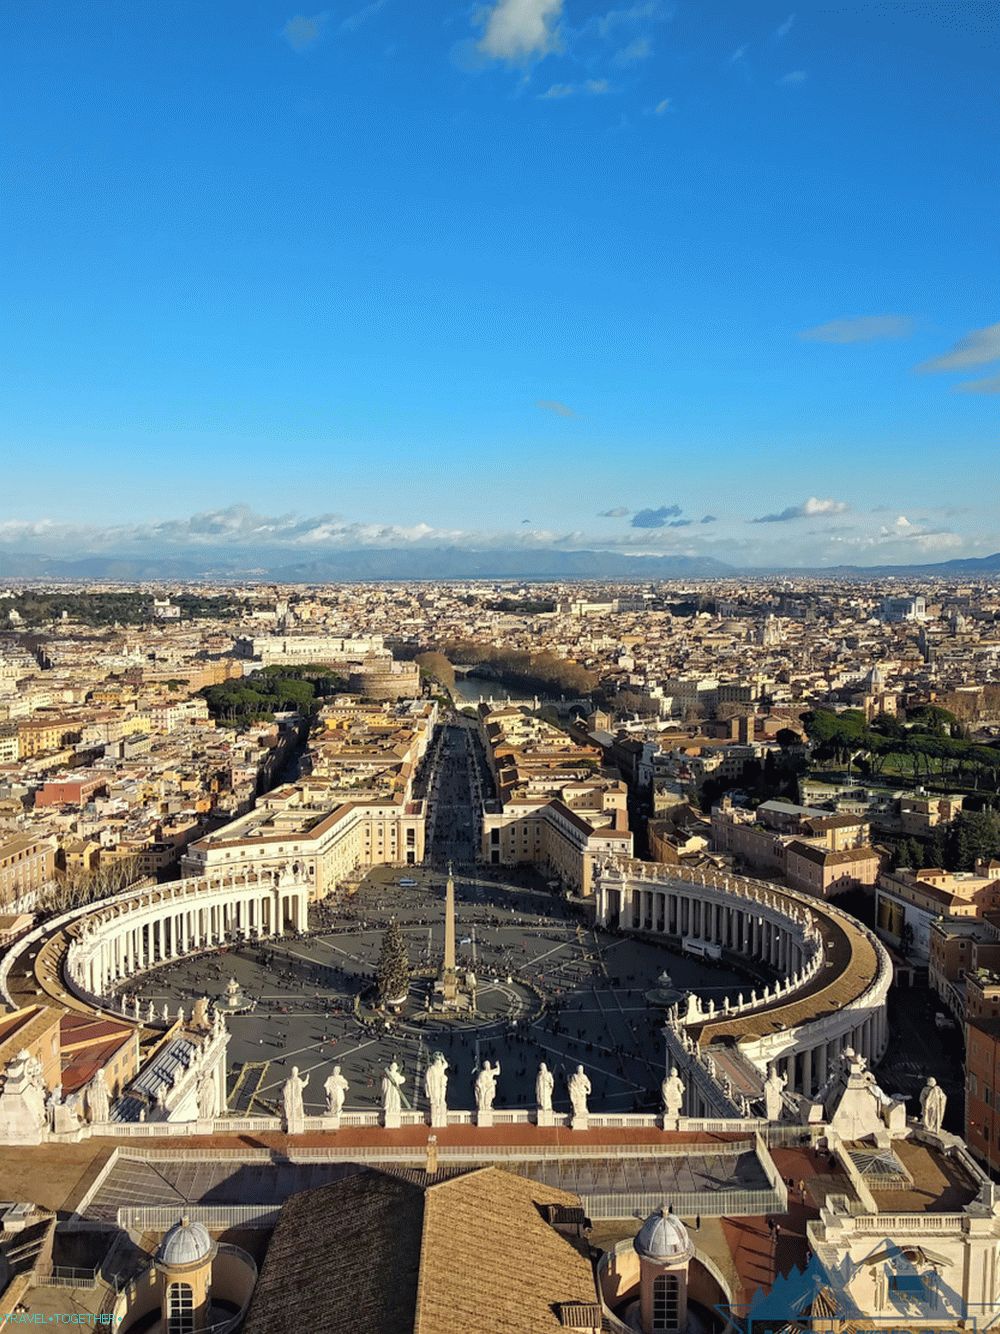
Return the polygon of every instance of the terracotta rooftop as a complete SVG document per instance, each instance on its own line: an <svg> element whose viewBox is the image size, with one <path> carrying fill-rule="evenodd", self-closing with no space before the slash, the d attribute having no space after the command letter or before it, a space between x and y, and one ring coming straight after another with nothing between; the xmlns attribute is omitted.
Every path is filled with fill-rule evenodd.
<svg viewBox="0 0 1000 1334"><path fill-rule="evenodd" d="M580 1206L576 1197L494 1168L484 1168L427 1184L372 1169L294 1197L283 1207L244 1326L245 1334L298 1327L371 1334L535 1334L561 1329L557 1303L595 1301L595 1282L590 1260L543 1217L541 1205Z"/></svg>

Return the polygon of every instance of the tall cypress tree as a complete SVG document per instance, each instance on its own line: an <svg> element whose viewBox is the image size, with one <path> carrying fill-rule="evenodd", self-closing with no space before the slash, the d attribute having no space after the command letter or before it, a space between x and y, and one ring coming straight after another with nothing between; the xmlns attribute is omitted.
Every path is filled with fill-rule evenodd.
<svg viewBox="0 0 1000 1334"><path fill-rule="evenodd" d="M398 1002L407 996L409 981L409 962L405 943L400 927L396 921L392 919L384 934L377 969L377 986L380 1003L384 1005L389 1002Z"/></svg>

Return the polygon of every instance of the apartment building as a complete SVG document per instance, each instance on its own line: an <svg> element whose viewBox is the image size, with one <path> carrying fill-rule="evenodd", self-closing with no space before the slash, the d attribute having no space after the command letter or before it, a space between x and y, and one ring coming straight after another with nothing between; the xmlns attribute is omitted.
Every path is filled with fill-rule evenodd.
<svg viewBox="0 0 1000 1334"><path fill-rule="evenodd" d="M485 704L479 706L479 721L488 763L496 785L497 799L484 810L482 856L493 865L537 865L583 896L591 893L594 864L603 858L615 854L632 855L633 841L627 814L628 789L616 769L603 766L604 752L599 745L578 740L558 728L516 707L493 709Z"/></svg>
<svg viewBox="0 0 1000 1334"><path fill-rule="evenodd" d="M24 833L0 840L0 904L6 909L15 902L30 902L35 894L54 877L58 841L55 836Z"/></svg>
<svg viewBox="0 0 1000 1334"><path fill-rule="evenodd" d="M980 862L972 872L951 872L936 868L884 870L879 875L876 888L876 929L885 940L922 962L929 963L931 926L940 917L976 919L1000 909L1000 864Z"/></svg>
<svg viewBox="0 0 1000 1334"><path fill-rule="evenodd" d="M994 1173L1000 1171L1000 1017L993 1015L970 1018L966 1025L966 1074L965 1139L972 1153Z"/></svg>

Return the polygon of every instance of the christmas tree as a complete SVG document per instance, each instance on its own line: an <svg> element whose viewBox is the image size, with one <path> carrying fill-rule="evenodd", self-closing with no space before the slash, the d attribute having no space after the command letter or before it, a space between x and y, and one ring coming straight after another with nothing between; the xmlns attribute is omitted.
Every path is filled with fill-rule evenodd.
<svg viewBox="0 0 1000 1334"><path fill-rule="evenodd" d="M400 1004L407 996L409 984L409 962L405 943L398 923L393 919L384 933L377 969L377 985L379 1000L382 1005L391 1004Z"/></svg>

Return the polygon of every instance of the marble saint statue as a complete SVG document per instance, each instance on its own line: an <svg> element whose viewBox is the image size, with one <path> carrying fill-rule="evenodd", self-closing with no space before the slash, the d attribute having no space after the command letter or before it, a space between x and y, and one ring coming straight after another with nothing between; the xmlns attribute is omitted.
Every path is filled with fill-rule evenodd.
<svg viewBox="0 0 1000 1334"><path fill-rule="evenodd" d="M397 1062L393 1060L383 1073L381 1088L384 1112L389 1115L398 1115L401 1111L401 1095L400 1091L405 1081L405 1077L400 1070Z"/></svg>
<svg viewBox="0 0 1000 1334"><path fill-rule="evenodd" d="M309 1081L309 1076L301 1077L297 1066L293 1066L290 1077L285 1081L282 1091L282 1103L287 1127L301 1124L305 1115L304 1109L303 1092Z"/></svg>
<svg viewBox="0 0 1000 1334"><path fill-rule="evenodd" d="M573 1117L586 1117L588 1113L587 1099L592 1091L591 1083L582 1065L578 1065L573 1075L569 1078L568 1087Z"/></svg>
<svg viewBox="0 0 1000 1334"><path fill-rule="evenodd" d="M103 1067L99 1068L93 1076L86 1089L86 1101L90 1123L105 1123L109 1121L110 1115L110 1099Z"/></svg>
<svg viewBox="0 0 1000 1334"><path fill-rule="evenodd" d="M325 1082L324 1087L326 1098L326 1109L328 1115L339 1116L343 1109L349 1087L348 1080L341 1074L341 1068L339 1064L334 1066L331 1074Z"/></svg>
<svg viewBox="0 0 1000 1334"><path fill-rule="evenodd" d="M552 1112L552 1101L554 1089L554 1077L544 1061L539 1067L535 1086L536 1102L539 1111Z"/></svg>
<svg viewBox="0 0 1000 1334"><path fill-rule="evenodd" d="M482 1112L492 1110L495 1097L497 1080L500 1074L500 1065L498 1061L494 1067L488 1059L483 1065L475 1081L475 1094L477 1109Z"/></svg>
<svg viewBox="0 0 1000 1334"><path fill-rule="evenodd" d="M434 1054L425 1074L425 1093L434 1119L446 1116L447 1106L448 1063L443 1053L439 1051Z"/></svg>
<svg viewBox="0 0 1000 1334"><path fill-rule="evenodd" d="M678 1073L676 1066L671 1066L669 1073L662 1082L661 1089L664 1116L668 1118L675 1118L681 1115L685 1092L685 1085Z"/></svg>
<svg viewBox="0 0 1000 1334"><path fill-rule="evenodd" d="M774 1122L780 1120L783 1106L783 1093L788 1081L785 1075L779 1074L775 1066L771 1065L763 1087L764 1095L765 1114L767 1119Z"/></svg>
<svg viewBox="0 0 1000 1334"><path fill-rule="evenodd" d="M943 1090L938 1084L934 1077L929 1077L920 1094L921 1115L924 1128L929 1132L937 1134L941 1131L947 1098Z"/></svg>
<svg viewBox="0 0 1000 1334"><path fill-rule="evenodd" d="M197 1090L198 1110L199 1119L208 1120L212 1119L218 1115L217 1081L214 1072L206 1071L200 1077Z"/></svg>

